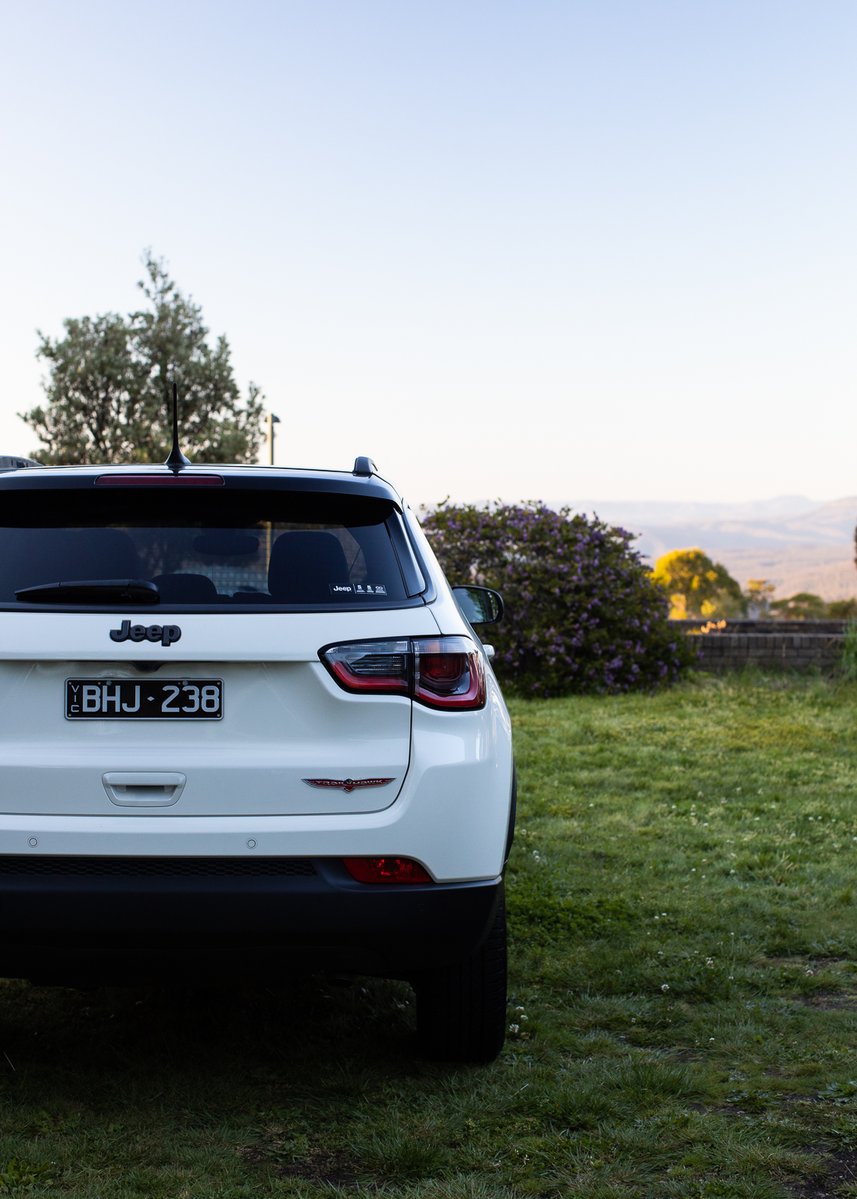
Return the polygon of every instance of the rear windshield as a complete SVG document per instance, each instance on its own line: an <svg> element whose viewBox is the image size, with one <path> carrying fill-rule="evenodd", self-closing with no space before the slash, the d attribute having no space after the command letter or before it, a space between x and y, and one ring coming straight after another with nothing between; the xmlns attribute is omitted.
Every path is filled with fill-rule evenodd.
<svg viewBox="0 0 857 1199"><path fill-rule="evenodd" d="M81 607L80 598L46 604L15 594L27 588L78 581L141 580L157 586L161 604L205 609L383 607L402 603L422 589L422 580L394 504L382 499L350 495L253 489L186 489L168 488L11 490L0 492L0 604L4 607Z"/></svg>

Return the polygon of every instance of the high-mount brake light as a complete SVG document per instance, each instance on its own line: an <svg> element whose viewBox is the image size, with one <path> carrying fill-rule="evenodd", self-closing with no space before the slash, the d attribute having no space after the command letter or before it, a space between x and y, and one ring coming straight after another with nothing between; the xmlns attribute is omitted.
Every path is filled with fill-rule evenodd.
<svg viewBox="0 0 857 1199"><path fill-rule="evenodd" d="M486 694L484 662L472 640L462 636L444 636L433 638L412 638L387 641L355 642L331 646L320 651L321 660L341 687L350 692L366 694L394 694L405 695L428 707L444 710L472 710L484 707Z"/></svg>
<svg viewBox="0 0 857 1199"><path fill-rule="evenodd" d="M113 487L220 487L226 485L222 476L209 474L176 474L167 475L129 474L121 474L99 475L94 482L94 486Z"/></svg>
<svg viewBox="0 0 857 1199"><path fill-rule="evenodd" d="M393 857L359 857L343 859L343 864L348 872L355 881L368 884L429 884L433 882L432 878L421 864L410 858Z"/></svg>

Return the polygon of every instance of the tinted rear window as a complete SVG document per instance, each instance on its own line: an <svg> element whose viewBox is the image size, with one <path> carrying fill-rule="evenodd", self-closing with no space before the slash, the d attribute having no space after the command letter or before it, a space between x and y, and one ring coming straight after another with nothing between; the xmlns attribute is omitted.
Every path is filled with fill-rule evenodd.
<svg viewBox="0 0 857 1199"><path fill-rule="evenodd" d="M138 579L156 583L163 604L220 609L285 608L376 607L403 602L415 589L416 568L395 505L382 499L350 495L256 489L195 490L190 488L114 488L75 490L12 490L0 492L0 605L34 607L16 600L16 592L28 587L80 580Z"/></svg>

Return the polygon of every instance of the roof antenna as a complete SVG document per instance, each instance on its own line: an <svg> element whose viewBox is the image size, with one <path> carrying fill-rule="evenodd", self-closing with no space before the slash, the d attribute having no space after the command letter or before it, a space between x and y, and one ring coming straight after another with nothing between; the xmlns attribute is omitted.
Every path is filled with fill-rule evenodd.
<svg viewBox="0 0 857 1199"><path fill-rule="evenodd" d="M182 452L179 446L178 431L178 396L177 385L174 379L172 390L172 419L173 433L172 446L169 456L164 465L177 472L190 465L190 461Z"/></svg>

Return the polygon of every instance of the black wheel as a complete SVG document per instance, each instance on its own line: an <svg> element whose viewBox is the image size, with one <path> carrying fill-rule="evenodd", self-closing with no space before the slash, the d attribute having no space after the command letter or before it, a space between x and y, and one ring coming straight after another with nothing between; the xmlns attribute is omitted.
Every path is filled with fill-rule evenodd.
<svg viewBox="0 0 857 1199"><path fill-rule="evenodd" d="M417 1033L421 1051L435 1060L461 1062L486 1063L495 1060L505 1040L507 983L506 926L504 895L501 890L491 929L481 947L469 958L449 966L426 972L412 981L416 993Z"/></svg>

